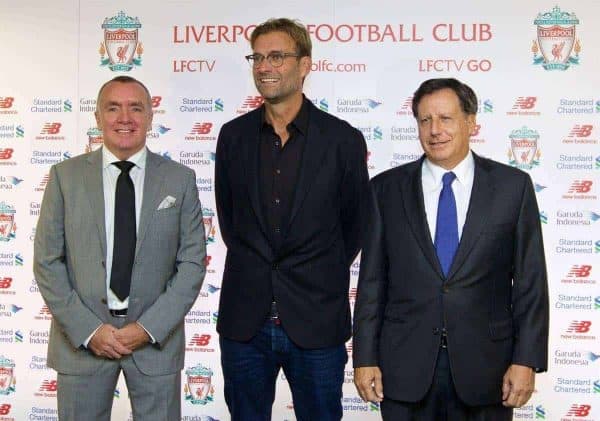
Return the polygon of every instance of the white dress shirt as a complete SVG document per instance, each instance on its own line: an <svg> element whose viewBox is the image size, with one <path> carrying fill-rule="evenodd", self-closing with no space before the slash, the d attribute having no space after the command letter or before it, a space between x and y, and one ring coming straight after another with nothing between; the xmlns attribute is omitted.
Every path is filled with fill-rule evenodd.
<svg viewBox="0 0 600 421"><path fill-rule="evenodd" d="M471 150L468 154L454 169L448 170L436 165L426 158L423 162L422 167L422 188L423 192L425 209L432 242L434 242L436 229L437 217L437 212L440 193L443 187L442 178L445 173L451 171L456 175L456 179L452 182L452 188L455 199L457 210L457 221L459 240L460 240L465 222L469 204L474 178L474 161Z"/></svg>

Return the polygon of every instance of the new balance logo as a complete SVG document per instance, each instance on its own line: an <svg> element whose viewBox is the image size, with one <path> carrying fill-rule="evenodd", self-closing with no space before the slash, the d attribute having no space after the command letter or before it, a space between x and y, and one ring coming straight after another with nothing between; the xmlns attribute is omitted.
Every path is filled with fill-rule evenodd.
<svg viewBox="0 0 600 421"><path fill-rule="evenodd" d="M209 122L204 122L202 123L195 123L190 133L192 135L204 135L210 133L212 128L213 124Z"/></svg>
<svg viewBox="0 0 600 421"><path fill-rule="evenodd" d="M41 133L42 134L55 135L59 133L60 133L60 129L62 126L62 124L58 122L54 122L50 123L46 123L43 127Z"/></svg>
<svg viewBox="0 0 600 421"><path fill-rule="evenodd" d="M582 278L589 277L592 269L592 265L573 265L567 276L569 278Z"/></svg>
<svg viewBox="0 0 600 421"><path fill-rule="evenodd" d="M589 415L591 409L591 405L583 404L573 404L567 413L566 416L582 417L585 417Z"/></svg>
<svg viewBox="0 0 600 421"><path fill-rule="evenodd" d="M201 334L195 334L191 339L188 346L197 346L201 347L206 346L210 343L211 335L205 334L199 335Z"/></svg>
<svg viewBox="0 0 600 421"><path fill-rule="evenodd" d="M537 97L518 97L513 106L512 109L530 109L534 108L535 105L537 100Z"/></svg>
<svg viewBox="0 0 600 421"><path fill-rule="evenodd" d="M568 329L567 330L568 333L585 333L589 332L592 322L590 321L572 321Z"/></svg>
<svg viewBox="0 0 600 421"><path fill-rule="evenodd" d="M589 137L591 134L593 129L593 125L575 125L569 134L570 139L571 138L578 137L578 138Z"/></svg>
<svg viewBox="0 0 600 421"><path fill-rule="evenodd" d="M593 184L593 181L589 180L575 180L568 191L568 193L586 193L590 192L591 189Z"/></svg>

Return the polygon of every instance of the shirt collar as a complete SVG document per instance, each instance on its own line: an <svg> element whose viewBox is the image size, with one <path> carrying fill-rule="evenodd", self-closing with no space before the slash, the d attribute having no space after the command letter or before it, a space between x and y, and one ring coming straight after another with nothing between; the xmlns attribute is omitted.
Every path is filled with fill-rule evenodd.
<svg viewBox="0 0 600 421"><path fill-rule="evenodd" d="M431 162L428 158L425 158L422 167L422 177L427 187L433 190L439 187L442 183L442 177L448 170ZM457 165L451 170L456 175L456 179L463 185L468 185L468 180L473 179L474 169L474 159L471 151L469 151L466 157Z"/></svg>
<svg viewBox="0 0 600 421"><path fill-rule="evenodd" d="M127 161L134 163L137 168L143 169L145 168L147 152L147 148L143 147L142 149L127 159ZM103 169L108 168L113 162L120 161L114 154L105 147L102 147Z"/></svg>
<svg viewBox="0 0 600 421"><path fill-rule="evenodd" d="M292 121L292 122L288 124L288 130L292 127L299 131L303 135L307 136L309 121L309 109L308 100L303 93L303 99L301 107L299 111ZM261 115L262 127L273 127L266 121L265 114L265 105L262 106Z"/></svg>

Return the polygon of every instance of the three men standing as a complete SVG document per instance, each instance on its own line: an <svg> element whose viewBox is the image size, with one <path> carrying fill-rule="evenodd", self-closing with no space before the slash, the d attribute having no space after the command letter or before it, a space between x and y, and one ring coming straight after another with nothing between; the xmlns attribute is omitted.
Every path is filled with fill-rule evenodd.
<svg viewBox="0 0 600 421"><path fill-rule="evenodd" d="M368 196L367 150L363 135L347 123L317 109L302 93L303 83L311 68L311 42L305 27L288 19L272 19L258 26L251 35L252 54L246 57L251 64L255 83L264 100L263 106L222 126L217 145L215 184L217 209L222 236L228 249L224 269L217 328L220 335L221 356L225 383L225 397L233 420L270 420L276 380L282 367L292 392L297 420L339 420L342 416L342 387L347 356L344 344L350 337L349 268L360 247L365 204Z"/></svg>

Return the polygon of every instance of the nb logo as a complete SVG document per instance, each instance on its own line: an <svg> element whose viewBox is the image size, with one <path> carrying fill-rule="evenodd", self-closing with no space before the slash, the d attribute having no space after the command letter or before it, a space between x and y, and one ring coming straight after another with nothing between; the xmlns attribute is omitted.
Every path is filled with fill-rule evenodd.
<svg viewBox="0 0 600 421"><path fill-rule="evenodd" d="M570 325L567 331L567 332L572 333L585 333L589 332L592 322L590 321L573 321Z"/></svg>
<svg viewBox="0 0 600 421"><path fill-rule="evenodd" d="M572 184L568 192L569 193L589 193L593 184L593 181L589 180L577 180L572 183Z"/></svg>
<svg viewBox="0 0 600 421"><path fill-rule="evenodd" d="M480 124L476 124L472 133L471 132L471 136L478 136L480 132L481 126Z"/></svg>
<svg viewBox="0 0 600 421"><path fill-rule="evenodd" d="M537 100L537 97L518 97L514 104L513 109L530 109L534 108L535 105Z"/></svg>
<svg viewBox="0 0 600 421"><path fill-rule="evenodd" d="M265 99L261 96L248 96L244 102L242 107L245 108L255 109L262 105Z"/></svg>
<svg viewBox="0 0 600 421"><path fill-rule="evenodd" d="M0 289L6 289L11 287L12 282L12 278L10 277L3 277L5 278L0 278Z"/></svg>
<svg viewBox="0 0 600 421"><path fill-rule="evenodd" d="M7 415L9 414L11 409L11 405L9 404L4 404L0 405L0 415Z"/></svg>
<svg viewBox="0 0 600 421"><path fill-rule="evenodd" d="M212 128L213 124L209 122L205 122L203 123L195 123L190 133L190 134L195 135L204 135L210 133L210 132Z"/></svg>
<svg viewBox="0 0 600 421"><path fill-rule="evenodd" d="M569 272L568 275L569 278L584 278L590 276L590 274L592 267L591 265L574 265Z"/></svg>
<svg viewBox="0 0 600 421"><path fill-rule="evenodd" d="M190 341L189 346L206 346L210 343L211 335L206 334L198 335L200 334L195 334Z"/></svg>
<svg viewBox="0 0 600 421"><path fill-rule="evenodd" d="M160 96L154 96L151 98L151 102L152 108L156 108L159 107L162 100L162 97Z"/></svg>
<svg viewBox="0 0 600 421"><path fill-rule="evenodd" d="M41 391L52 392L56 392L57 390L57 381L55 380L44 380L39 390Z"/></svg>
<svg viewBox="0 0 600 421"><path fill-rule="evenodd" d="M0 97L0 108L11 108L13 104L14 100L14 97Z"/></svg>
<svg viewBox="0 0 600 421"><path fill-rule="evenodd" d="M593 125L575 125L571 131L569 135L569 137L580 137L578 138L589 137L591 134L593 129Z"/></svg>
<svg viewBox="0 0 600 421"><path fill-rule="evenodd" d="M581 404L583 405L573 404L570 409L566 415L567 416L584 417L588 416L591 409L591 405Z"/></svg>
<svg viewBox="0 0 600 421"><path fill-rule="evenodd" d="M54 135L58 134L62 125L63 124L56 122L52 122L54 123L46 123L43 128L41 132L41 134L45 134Z"/></svg>
<svg viewBox="0 0 600 421"><path fill-rule="evenodd" d="M14 151L14 149L10 148L2 148L4 149L0 149L0 159L9 159L11 158Z"/></svg>

